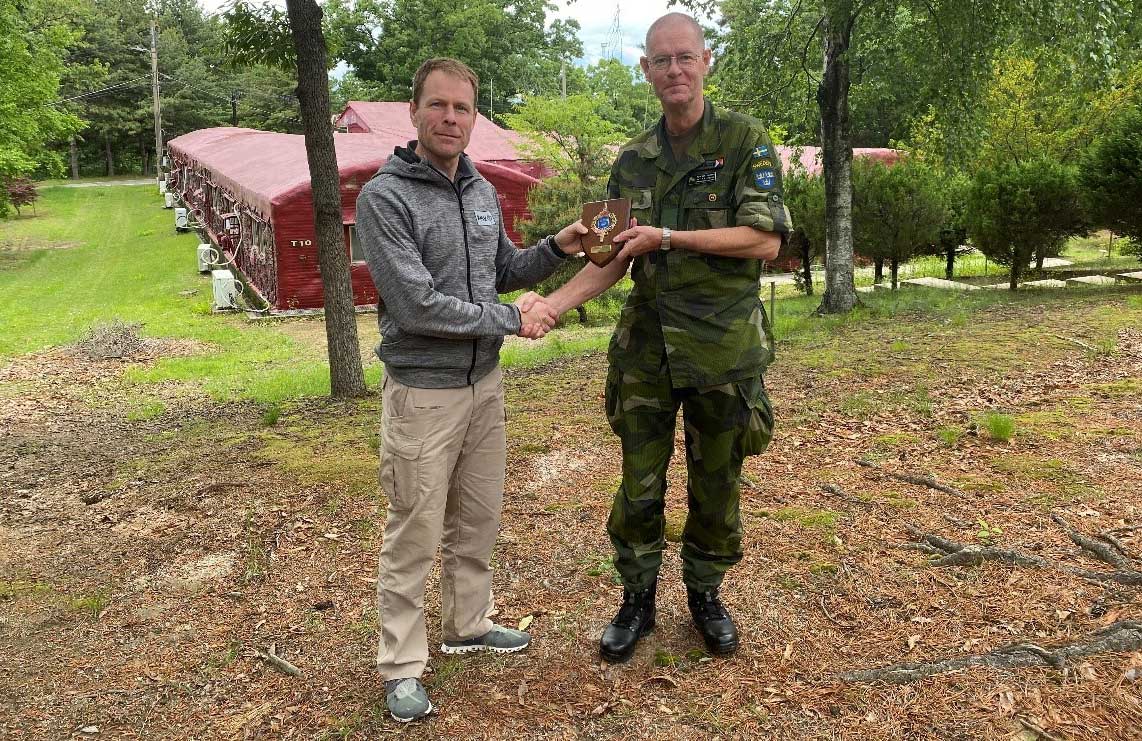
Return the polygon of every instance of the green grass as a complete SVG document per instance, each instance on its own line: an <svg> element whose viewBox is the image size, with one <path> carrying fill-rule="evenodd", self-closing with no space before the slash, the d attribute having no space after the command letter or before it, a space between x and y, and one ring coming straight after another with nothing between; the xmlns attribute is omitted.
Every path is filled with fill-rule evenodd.
<svg viewBox="0 0 1142 741"><path fill-rule="evenodd" d="M161 208L157 191L151 185L107 188L46 188L38 204L38 215L0 222L0 254L7 256L0 264L0 315L5 318L0 334L0 359L76 342L95 325L116 320L141 324L144 336L193 340L204 346L200 354L162 358L151 367L132 369L125 378L132 383L179 381L201 387L217 399L247 398L269 403L300 397L329 394L328 364L320 352L304 347L269 322L252 323L239 315L211 315L209 279L196 273L194 262L195 235L174 233L172 212ZM379 383L380 367L372 364L366 376L371 385Z"/></svg>
<svg viewBox="0 0 1142 741"><path fill-rule="evenodd" d="M989 437L995 440L1006 442L1010 440L1015 433L1016 427L1015 419L1011 415L994 412L988 412L980 416L978 424L988 433Z"/></svg>

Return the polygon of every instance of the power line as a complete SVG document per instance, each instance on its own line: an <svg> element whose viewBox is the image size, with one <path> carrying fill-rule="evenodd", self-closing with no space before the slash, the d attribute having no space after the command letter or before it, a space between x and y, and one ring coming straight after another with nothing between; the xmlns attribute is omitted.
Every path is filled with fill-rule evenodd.
<svg viewBox="0 0 1142 741"><path fill-rule="evenodd" d="M160 76L174 83L182 85L187 88L194 91L199 92L205 95L211 96L229 103L230 99L229 96L223 96L200 87L197 87L183 80L171 76L164 73L160 73Z"/></svg>
<svg viewBox="0 0 1142 741"><path fill-rule="evenodd" d="M115 84L101 89L54 101L51 105L57 105L63 103L86 98L93 97L137 84L139 81L146 80L151 76L145 75L135 79Z"/></svg>

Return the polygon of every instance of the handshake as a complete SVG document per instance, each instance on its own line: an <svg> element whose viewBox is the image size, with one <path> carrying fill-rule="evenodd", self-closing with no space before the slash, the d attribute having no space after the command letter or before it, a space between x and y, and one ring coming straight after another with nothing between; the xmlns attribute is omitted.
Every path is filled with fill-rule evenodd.
<svg viewBox="0 0 1142 741"><path fill-rule="evenodd" d="M517 335L530 339L540 339L554 327L560 315L559 311L548 303L546 299L533 291L530 291L518 297L514 303L520 311L521 319L521 327Z"/></svg>

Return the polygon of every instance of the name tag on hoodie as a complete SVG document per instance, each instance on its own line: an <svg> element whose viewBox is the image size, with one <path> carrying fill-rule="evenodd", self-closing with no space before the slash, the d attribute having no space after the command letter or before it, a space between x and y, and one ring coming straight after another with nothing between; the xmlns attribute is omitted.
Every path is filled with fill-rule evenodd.
<svg viewBox="0 0 1142 741"><path fill-rule="evenodd" d="M478 225L489 226L495 226L498 222L495 212L475 210L474 213Z"/></svg>

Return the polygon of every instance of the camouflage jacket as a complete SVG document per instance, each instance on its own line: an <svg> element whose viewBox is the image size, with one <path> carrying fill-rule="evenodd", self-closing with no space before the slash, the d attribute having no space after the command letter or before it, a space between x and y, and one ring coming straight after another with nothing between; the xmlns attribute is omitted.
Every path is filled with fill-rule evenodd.
<svg viewBox="0 0 1142 741"><path fill-rule="evenodd" d="M647 381L668 372L674 388L712 386L761 374L773 357L772 331L759 294L761 260L715 256L681 249L638 256L632 267L633 287L617 324L608 350L612 367ZM784 242L793 226L782 195L780 160L763 125L754 118L715 108L707 101L700 131L690 145L683 160L677 162L666 139L664 119L623 146L612 166L607 197L632 199L632 215L641 224L684 230L701 230L745 225L781 234Z"/></svg>

